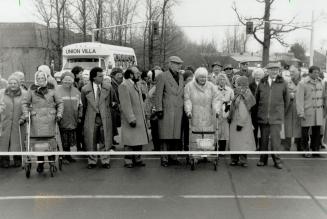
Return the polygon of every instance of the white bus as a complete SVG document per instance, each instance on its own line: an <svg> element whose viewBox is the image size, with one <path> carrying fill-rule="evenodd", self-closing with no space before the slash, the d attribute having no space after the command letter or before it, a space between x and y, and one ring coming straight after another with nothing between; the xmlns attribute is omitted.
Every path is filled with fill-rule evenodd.
<svg viewBox="0 0 327 219"><path fill-rule="evenodd" d="M74 66L80 66L84 69L89 71L94 67L101 67L104 71L104 73L108 75L114 67L119 67L123 69L127 69L128 67L133 65L137 65L136 55L133 48L112 45L95 42L86 42L82 43L79 43L68 45L63 48L62 56L63 60L62 64L63 66L61 71L56 73L55 77L57 81L60 81L61 74L66 71L70 71Z"/></svg>

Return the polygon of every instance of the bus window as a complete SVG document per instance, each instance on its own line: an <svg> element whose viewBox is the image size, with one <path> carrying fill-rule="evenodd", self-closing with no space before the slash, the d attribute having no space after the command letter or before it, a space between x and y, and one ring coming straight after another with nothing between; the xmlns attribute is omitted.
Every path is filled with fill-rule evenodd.
<svg viewBox="0 0 327 219"><path fill-rule="evenodd" d="M71 69L76 66L80 66L84 69L89 70L93 68L93 67L97 67L99 64L99 59L97 58L69 58L66 63L64 67L64 69Z"/></svg>
<svg viewBox="0 0 327 219"><path fill-rule="evenodd" d="M102 59L100 59L100 66L104 71L106 68L105 61Z"/></svg>

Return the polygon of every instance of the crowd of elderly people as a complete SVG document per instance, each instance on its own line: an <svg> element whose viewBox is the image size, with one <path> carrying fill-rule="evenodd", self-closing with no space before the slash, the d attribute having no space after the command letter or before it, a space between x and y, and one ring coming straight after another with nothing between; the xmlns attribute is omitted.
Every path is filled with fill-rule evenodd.
<svg viewBox="0 0 327 219"><path fill-rule="evenodd" d="M275 63L268 64L265 69L257 68L252 72L248 67L248 62L242 62L239 71L234 71L232 65L222 65L218 62L212 64L211 74L205 67L200 67L194 71L192 67L182 68L183 60L173 55L169 60L168 68L164 72L159 66L143 73L135 66L125 69L115 68L106 76L104 70L97 66L91 69L88 76L83 75L83 68L77 66L62 74L60 85L51 75L50 67L43 65L38 67L33 84L27 88L23 72L15 72L6 80L0 77L0 151L18 151L25 150L26 142L26 126L34 116L43 116L56 122L59 132L59 141L64 151L69 151L75 145L79 151L102 151L117 150L116 146L120 143L125 151L141 151L152 139L154 151L169 151L196 150L196 136L191 133L202 132L215 133L211 138L219 151L272 151L291 150L294 145L298 151L309 151L304 157L311 157L310 151L319 151L325 142L326 86L319 68L311 65L307 74L303 75L293 66L281 66ZM97 156L89 155L87 168L94 169L100 163L102 168L110 169L110 157L106 155ZM124 167L129 168L146 166L140 155L125 155L124 160ZM231 166L248 167L247 154L232 154L230 161ZM175 155L161 155L161 163L163 167L180 164L180 159ZM282 162L279 154L271 154L276 169L282 169ZM268 155L261 154L257 166L266 166L268 162ZM1 156L1 166L7 169L10 165L9 156ZM13 167L22 166L21 156L13 156ZM75 162L73 156L64 156L62 161L66 164ZM39 162L37 172L43 172L43 163ZM41 127L33 127L30 131L31 135ZM44 157L38 157L38 161L43 161ZM320 157L319 153L312 156ZM51 155L48 160L54 159Z"/></svg>

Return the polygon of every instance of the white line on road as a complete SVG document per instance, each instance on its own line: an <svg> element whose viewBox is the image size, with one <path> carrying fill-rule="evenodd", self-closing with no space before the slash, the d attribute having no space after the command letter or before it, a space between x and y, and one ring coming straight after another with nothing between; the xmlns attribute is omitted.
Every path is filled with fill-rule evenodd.
<svg viewBox="0 0 327 219"><path fill-rule="evenodd" d="M164 197L160 195L37 195L35 196L0 196L0 200L24 200L43 199L160 199Z"/></svg>
<svg viewBox="0 0 327 219"><path fill-rule="evenodd" d="M305 199L313 199L309 196L305 196L289 195L183 195L179 197L181 197L187 199L233 199L237 198L242 199L296 199L300 200ZM325 196L321 196L319 197L323 197ZM325 197L326 198L327 200L327 197Z"/></svg>
<svg viewBox="0 0 327 219"><path fill-rule="evenodd" d="M35 196L0 196L0 201L13 200L27 200L48 199L161 199L166 196L160 195L37 195ZM298 200L309 200L313 198L311 196L291 195L181 195L177 196L185 199L237 199L235 198L242 199L280 199L291 200L289 199ZM327 200L327 196L314 196L315 199L320 200Z"/></svg>

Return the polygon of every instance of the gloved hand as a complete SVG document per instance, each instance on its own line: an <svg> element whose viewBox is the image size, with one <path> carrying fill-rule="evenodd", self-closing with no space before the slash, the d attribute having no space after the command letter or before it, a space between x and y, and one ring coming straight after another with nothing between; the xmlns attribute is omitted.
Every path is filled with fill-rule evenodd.
<svg viewBox="0 0 327 219"><path fill-rule="evenodd" d="M55 121L59 123L62 119L62 117L60 116L56 116L55 120L57 120Z"/></svg>
<svg viewBox="0 0 327 219"><path fill-rule="evenodd" d="M20 118L18 122L19 122L19 125L23 125L26 121L25 119Z"/></svg>
<svg viewBox="0 0 327 219"><path fill-rule="evenodd" d="M135 120L129 123L129 125L133 128L137 127L136 126L136 121Z"/></svg>
<svg viewBox="0 0 327 219"><path fill-rule="evenodd" d="M82 124L82 118L78 118L77 122L80 124L81 122Z"/></svg>
<svg viewBox="0 0 327 219"><path fill-rule="evenodd" d="M238 125L237 125L236 129L237 131L241 131L243 127Z"/></svg>
<svg viewBox="0 0 327 219"><path fill-rule="evenodd" d="M158 111L156 112L158 119L162 120L160 119L163 119L163 115L164 117L163 112L164 111Z"/></svg>
<svg viewBox="0 0 327 219"><path fill-rule="evenodd" d="M220 117L219 113L216 113L216 118L218 119Z"/></svg>
<svg viewBox="0 0 327 219"><path fill-rule="evenodd" d="M192 117L192 113L187 113L187 116L190 120Z"/></svg>
<svg viewBox="0 0 327 219"><path fill-rule="evenodd" d="M142 97L143 101L146 99L146 95L142 93Z"/></svg>
<svg viewBox="0 0 327 219"><path fill-rule="evenodd" d="M226 114L229 110L230 112L230 104L229 104L226 102L224 102L225 106L225 112Z"/></svg>

